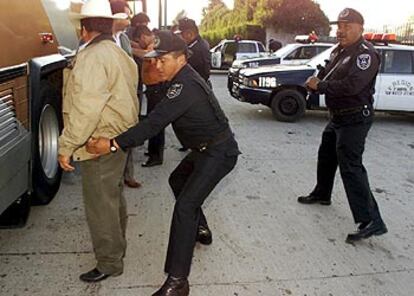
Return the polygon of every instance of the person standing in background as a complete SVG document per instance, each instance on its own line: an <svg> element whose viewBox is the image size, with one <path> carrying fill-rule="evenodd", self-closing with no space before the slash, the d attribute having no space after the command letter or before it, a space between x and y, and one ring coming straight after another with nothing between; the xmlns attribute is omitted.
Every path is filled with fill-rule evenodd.
<svg viewBox="0 0 414 296"><path fill-rule="evenodd" d="M110 1L111 10L113 14L120 13L124 13L128 16L124 19L116 20L113 22L113 26L112 30L113 36L118 46L122 48L131 58L132 56L132 50L130 40L126 34L126 30L130 24L128 17L131 13L129 7L125 1L121 0ZM124 182L128 187L133 188L138 188L142 186L134 177L134 171L133 150L131 149L128 154L126 165L124 173Z"/></svg>

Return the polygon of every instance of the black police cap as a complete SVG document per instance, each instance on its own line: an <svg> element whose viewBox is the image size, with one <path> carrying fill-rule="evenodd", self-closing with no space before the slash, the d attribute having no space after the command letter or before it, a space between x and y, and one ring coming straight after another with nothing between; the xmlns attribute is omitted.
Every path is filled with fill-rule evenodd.
<svg viewBox="0 0 414 296"><path fill-rule="evenodd" d="M345 9L341 11L338 17L337 21L333 21L329 23L332 24L337 24L342 22L345 23L356 23L362 25L364 25L364 21L363 17L357 10L350 8L345 8Z"/></svg>
<svg viewBox="0 0 414 296"><path fill-rule="evenodd" d="M187 54L188 50L185 41L176 34L170 31L166 30L161 30L155 33L155 39L154 50L148 53L143 57L148 58L153 58L161 56L170 53L170 52L181 51Z"/></svg>
<svg viewBox="0 0 414 296"><path fill-rule="evenodd" d="M197 31L198 29L198 28L194 20L189 18L183 18L178 21L178 27L179 31Z"/></svg>

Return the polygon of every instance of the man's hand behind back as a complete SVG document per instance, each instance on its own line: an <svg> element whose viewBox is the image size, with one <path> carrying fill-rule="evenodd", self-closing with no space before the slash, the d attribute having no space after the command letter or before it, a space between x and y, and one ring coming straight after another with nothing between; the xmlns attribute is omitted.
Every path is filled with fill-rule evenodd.
<svg viewBox="0 0 414 296"><path fill-rule="evenodd" d="M86 145L86 151L90 153L95 155L96 157L110 153L110 141L108 138L100 137L98 138L93 138L89 139Z"/></svg>

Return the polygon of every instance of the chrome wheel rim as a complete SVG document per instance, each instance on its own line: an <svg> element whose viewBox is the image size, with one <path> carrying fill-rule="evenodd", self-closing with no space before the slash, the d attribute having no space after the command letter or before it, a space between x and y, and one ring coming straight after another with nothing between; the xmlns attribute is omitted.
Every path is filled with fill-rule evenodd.
<svg viewBox="0 0 414 296"><path fill-rule="evenodd" d="M42 164L44 174L50 179L54 177L57 173L58 169L58 149L59 127L58 119L55 110L51 104L46 104L42 110L39 122L39 130L38 134L39 152L40 160Z"/></svg>

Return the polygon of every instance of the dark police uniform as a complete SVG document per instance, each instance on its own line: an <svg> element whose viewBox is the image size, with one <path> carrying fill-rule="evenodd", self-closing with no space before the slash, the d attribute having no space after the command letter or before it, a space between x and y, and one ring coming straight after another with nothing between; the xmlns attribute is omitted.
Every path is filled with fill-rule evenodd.
<svg viewBox="0 0 414 296"><path fill-rule="evenodd" d="M170 176L169 182L176 198L165 267L166 272L175 277L187 277L189 273L199 224L207 227L207 222L201 208L204 201L220 180L234 168L240 151L229 126L228 121L211 89L203 79L190 66L186 65L181 69L170 83L165 97L154 109L147 118L115 139L122 149L142 145L145 140L152 137L171 123L178 138L185 146L191 148L191 152L183 159Z"/></svg>
<svg viewBox="0 0 414 296"><path fill-rule="evenodd" d="M380 56L371 44L362 38L354 44L345 48L337 47L332 53L330 60L325 69L321 70L318 75L321 80L318 85L318 92L325 95L327 106L330 112L331 118L322 135L322 141L318 151L317 184L311 195L317 196L322 200L330 202L336 169L339 167L344 186L353 216L356 223L366 223L371 221L382 222L378 207L370 188L367 173L362 163L362 155L364 150L365 140L373 121L373 97L376 77L380 63Z"/></svg>
<svg viewBox="0 0 414 296"><path fill-rule="evenodd" d="M194 41L187 46L192 53L188 60L188 62L200 75L205 81L208 81L210 76L211 59L208 42L199 35Z"/></svg>

